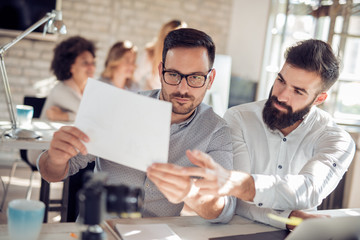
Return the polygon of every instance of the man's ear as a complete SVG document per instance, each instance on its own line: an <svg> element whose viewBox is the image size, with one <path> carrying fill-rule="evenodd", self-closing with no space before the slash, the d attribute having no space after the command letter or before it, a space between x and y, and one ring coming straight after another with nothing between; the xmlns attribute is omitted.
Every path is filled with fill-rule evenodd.
<svg viewBox="0 0 360 240"><path fill-rule="evenodd" d="M159 74L160 79L161 79L163 67L163 63L161 61L158 66Z"/></svg>
<svg viewBox="0 0 360 240"><path fill-rule="evenodd" d="M208 90L210 90L215 78L216 74L216 70L213 68L209 76L209 83L207 87Z"/></svg>
<svg viewBox="0 0 360 240"><path fill-rule="evenodd" d="M314 103L314 105L318 105L322 103L326 100L327 96L328 96L326 92L323 92L319 94L316 99Z"/></svg>

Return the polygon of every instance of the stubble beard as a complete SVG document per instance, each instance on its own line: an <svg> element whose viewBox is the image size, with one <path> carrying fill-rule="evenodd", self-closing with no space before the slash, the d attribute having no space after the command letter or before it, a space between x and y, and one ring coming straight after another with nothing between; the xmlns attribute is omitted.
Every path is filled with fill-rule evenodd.
<svg viewBox="0 0 360 240"><path fill-rule="evenodd" d="M173 93L169 95L162 91L162 95L164 100L169 102L172 103L172 111L174 114L185 115L186 115L192 112L196 107L197 106L194 106L195 97L187 94L180 94L179 92ZM186 104L182 104L175 101L174 98L188 98L189 100L190 105L186 107Z"/></svg>

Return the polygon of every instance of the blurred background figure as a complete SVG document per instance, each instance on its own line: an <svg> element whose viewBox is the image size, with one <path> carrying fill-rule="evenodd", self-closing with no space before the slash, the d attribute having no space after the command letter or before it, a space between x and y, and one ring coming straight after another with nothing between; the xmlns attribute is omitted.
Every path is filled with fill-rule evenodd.
<svg viewBox="0 0 360 240"><path fill-rule="evenodd" d="M161 87L158 71L158 66L162 59L163 44L166 36L170 31L180 28L187 28L187 23L183 21L177 20L171 20L163 25L160 30L157 37L150 43L146 44L144 56L141 58L136 72L135 77L140 85L141 90L160 89Z"/></svg>
<svg viewBox="0 0 360 240"><path fill-rule="evenodd" d="M77 113L88 78L93 78L95 73L95 53L96 49L93 42L79 36L74 36L60 42L54 49L54 56L50 67L56 77L58 82L52 89L48 95L40 116L42 120L58 121L73 122ZM77 200L76 196L77 192L82 186L83 174L88 170L93 171L95 163L88 163L88 166L69 178L68 206L67 217L67 222L74 222L78 214ZM27 150L27 157L30 163L36 166L36 161L39 155L43 151L39 150Z"/></svg>
<svg viewBox="0 0 360 240"><path fill-rule="evenodd" d="M94 43L80 36L75 36L64 40L57 45L54 50L54 55L50 67L57 79L57 83L50 91L47 97L41 112L40 119L43 120L58 121L73 122L77 113L85 86L89 77L94 77L95 71L95 47ZM41 151L37 150L27 150L27 156L31 164L36 165L36 161Z"/></svg>
<svg viewBox="0 0 360 240"><path fill-rule="evenodd" d="M101 75L100 80L111 84L117 87L128 90L133 91L139 90L138 84L134 81L134 77L133 77L136 66L137 47L133 45L131 41L126 40L126 41L117 42L111 47L108 53L105 63L105 68Z"/></svg>
<svg viewBox="0 0 360 240"><path fill-rule="evenodd" d="M54 56L51 65L51 69L59 82L50 92L47 98L41 114L40 119L45 119L53 121L74 121L76 113L78 109L87 80L89 77L93 78L95 73L95 47L94 43L80 36L73 36L59 43L54 50Z"/></svg>

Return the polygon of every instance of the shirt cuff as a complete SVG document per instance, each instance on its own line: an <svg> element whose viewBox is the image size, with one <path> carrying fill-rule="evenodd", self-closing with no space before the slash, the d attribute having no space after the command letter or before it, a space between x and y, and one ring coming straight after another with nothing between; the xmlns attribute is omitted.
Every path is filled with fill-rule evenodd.
<svg viewBox="0 0 360 240"><path fill-rule="evenodd" d="M225 200L224 207L221 213L217 218L213 219L207 219L208 222L213 223L228 223L233 217L235 212L236 204L236 198L232 196L226 196L228 197L224 197L224 202Z"/></svg>
<svg viewBox="0 0 360 240"><path fill-rule="evenodd" d="M39 161L41 157L44 153L46 151L42 151L39 155L36 161L36 166L39 172L40 172L39 163Z"/></svg>
<svg viewBox="0 0 360 240"><path fill-rule="evenodd" d="M275 196L274 197L274 192L273 187L276 183L277 181L275 176L268 175L252 174L251 176L253 177L255 184L255 188L256 192L254 197L253 202L256 206L261 207L272 208L273 200Z"/></svg>

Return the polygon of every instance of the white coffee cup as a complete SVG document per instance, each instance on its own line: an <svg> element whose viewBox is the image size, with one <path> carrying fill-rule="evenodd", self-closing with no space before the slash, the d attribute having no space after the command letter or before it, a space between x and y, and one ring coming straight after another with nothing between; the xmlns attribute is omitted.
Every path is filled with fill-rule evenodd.
<svg viewBox="0 0 360 240"><path fill-rule="evenodd" d="M45 204L41 201L21 199L16 199L9 202L7 211L8 223L8 228L10 239L15 240L37 240L39 236L41 229L44 217L45 208Z"/></svg>

